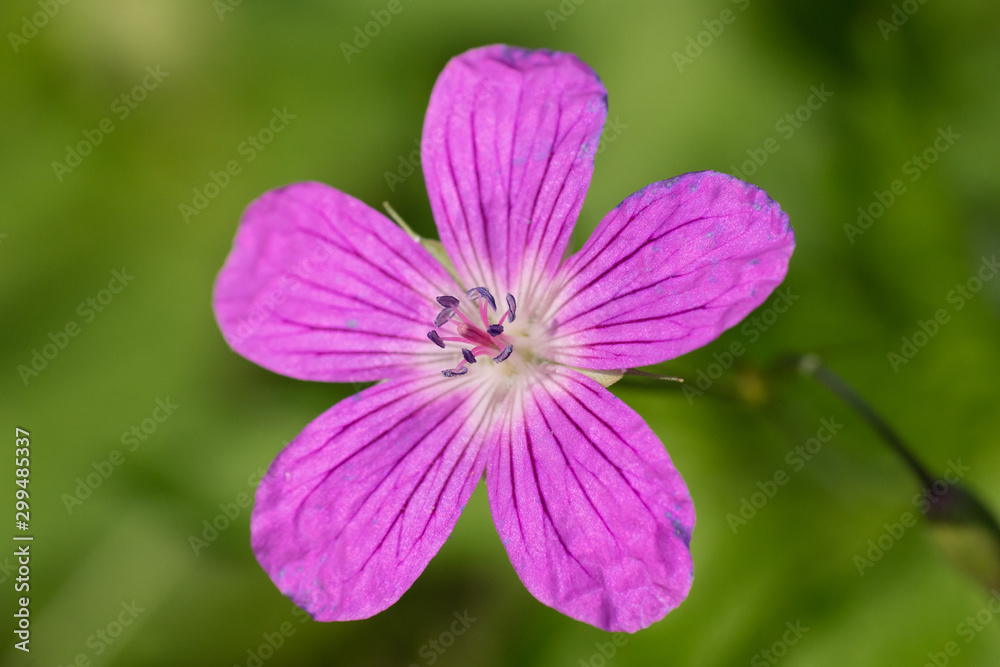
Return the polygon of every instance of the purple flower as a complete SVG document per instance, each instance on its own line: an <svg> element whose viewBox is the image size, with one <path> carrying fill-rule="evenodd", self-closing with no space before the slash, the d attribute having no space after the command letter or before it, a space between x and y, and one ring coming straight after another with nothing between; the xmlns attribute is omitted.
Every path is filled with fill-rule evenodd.
<svg viewBox="0 0 1000 667"><path fill-rule="evenodd" d="M360 201L321 183L299 183L266 193L249 206L214 291L215 314L228 343L243 356L273 371L300 379L333 382L383 381L325 411L282 451L259 486L251 524L253 552L279 589L319 621L364 619L390 606L410 587L445 540L485 470L492 517L515 570L534 597L569 616L610 631L634 632L660 619L686 597L693 579L689 543L695 518L691 497L658 438L636 413L593 378L618 378L624 369L665 361L706 344L757 307L784 278L795 241L785 213L761 190L725 174L699 171L652 184L625 199L603 219L581 251L563 259L588 186L606 113L606 91L595 73L572 54L494 46L469 51L449 61L432 91L421 143L422 165L442 244L422 243Z"/></svg>

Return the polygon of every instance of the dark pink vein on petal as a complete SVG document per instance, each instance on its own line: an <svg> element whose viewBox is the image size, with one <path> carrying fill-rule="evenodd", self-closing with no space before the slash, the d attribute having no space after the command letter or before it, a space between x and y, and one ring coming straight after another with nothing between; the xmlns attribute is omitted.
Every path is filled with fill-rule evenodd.
<svg viewBox="0 0 1000 667"><path fill-rule="evenodd" d="M568 548L549 510L539 478L536 459L534 451L534 445L530 431L526 426L525 433L529 459L531 463L532 471L536 489L538 493L543 512L564 551L581 569L587 576L596 582L597 580Z"/></svg>
<svg viewBox="0 0 1000 667"><path fill-rule="evenodd" d="M615 535L608 525L603 515L590 496L565 451L563 444L558 435L558 430L553 428L537 399L533 395L533 400L547 429L552 435L554 441L568 469L572 475L577 485L584 495L594 512L599 518L602 524L614 541ZM570 419L571 421L583 437L593 447L597 449L596 445L584 434L577 424ZM554 403L554 399L546 388L545 391Z"/></svg>
<svg viewBox="0 0 1000 667"><path fill-rule="evenodd" d="M560 404L556 402L556 405L568 420L573 423L581 435L604 460L617 471L622 480L626 483L651 516L656 520L657 516L631 482L620 467L609 459L605 453L590 437L586 435L578 423L574 421ZM613 427L601 416L592 410L574 393L557 379L553 381L566 392L582 410L586 411L591 417L604 426L611 435L638 457L642 458L637 450L629 444L627 440L619 436ZM576 378L566 375L565 379L574 383L591 393L595 398L599 398L598 393L591 387Z"/></svg>

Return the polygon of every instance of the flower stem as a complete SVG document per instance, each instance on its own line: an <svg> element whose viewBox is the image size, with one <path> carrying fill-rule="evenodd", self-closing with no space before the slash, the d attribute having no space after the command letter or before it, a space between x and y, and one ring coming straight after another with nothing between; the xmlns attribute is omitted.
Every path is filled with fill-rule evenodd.
<svg viewBox="0 0 1000 667"><path fill-rule="evenodd" d="M916 457L892 428L859 393L845 381L828 368L816 354L806 354L796 358L796 366L801 374L811 376L856 410L881 437L884 441L907 465L918 478L924 488L930 488L935 479L926 468Z"/></svg>
<svg viewBox="0 0 1000 667"><path fill-rule="evenodd" d="M895 432L853 388L823 364L822 360L814 353L794 358L800 373L811 376L832 391L864 417L894 452L898 454L921 481L923 497L928 504L923 511L928 521L930 536L952 564L991 590L996 591L1000 586L1000 525L988 507L969 489L946 476L935 480Z"/></svg>

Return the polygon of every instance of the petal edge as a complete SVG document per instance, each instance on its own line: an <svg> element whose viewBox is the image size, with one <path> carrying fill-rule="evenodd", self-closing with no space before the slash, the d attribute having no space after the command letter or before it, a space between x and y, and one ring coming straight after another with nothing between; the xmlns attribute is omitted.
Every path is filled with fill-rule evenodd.
<svg viewBox="0 0 1000 667"><path fill-rule="evenodd" d="M425 120L421 149L425 180L440 237L466 287L485 286L501 295L509 291L521 299L557 270L590 182L594 157L606 115L606 91L595 73L573 54L496 45L474 49L453 58L443 70L434 87Z"/></svg>
<svg viewBox="0 0 1000 667"><path fill-rule="evenodd" d="M785 278L795 239L786 214L763 190L730 176L714 172L696 172L655 183L631 195L605 217L585 245L562 266L547 318L555 323L552 337L551 360L573 366L595 369L623 369L663 362L709 343L760 305Z"/></svg>
<svg viewBox="0 0 1000 667"><path fill-rule="evenodd" d="M244 213L231 252L217 278L213 293L213 308L224 337L235 351L267 369L300 379L337 382L377 380L402 374L414 366L446 367L448 363L425 338L436 311L435 296L457 289L445 270L431 255L384 216L353 197L322 183L298 183L267 192L249 205Z"/></svg>
<svg viewBox="0 0 1000 667"><path fill-rule="evenodd" d="M352 620L370 617L394 603L413 583L445 541L482 475L485 464L482 448L488 426L488 412L475 408L483 399L465 381L438 377L392 380L372 387L339 403L316 419L275 459L258 488L251 521L251 542L258 561L280 590L319 621Z"/></svg>
<svg viewBox="0 0 1000 667"><path fill-rule="evenodd" d="M553 367L546 379L527 390L522 415L513 404L487 466L487 485L494 522L517 573L530 592L542 602L571 617L610 631L634 632L652 624L678 605L690 590L692 563L688 546L694 523L694 508L685 485L659 440L638 415L596 382L569 369Z"/></svg>

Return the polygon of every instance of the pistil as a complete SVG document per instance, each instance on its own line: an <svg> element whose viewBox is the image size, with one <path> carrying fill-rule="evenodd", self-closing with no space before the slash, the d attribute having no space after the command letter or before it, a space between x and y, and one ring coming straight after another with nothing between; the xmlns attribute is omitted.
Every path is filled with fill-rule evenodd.
<svg viewBox="0 0 1000 667"><path fill-rule="evenodd" d="M485 287L475 287L467 292L466 296L474 308L478 301L478 324L463 312L462 302L459 298L449 295L437 296L436 301L442 308L433 321L435 329L428 332L427 338L440 348L447 349L449 343L456 343L461 346L462 360L455 368L441 371L445 377L454 377L468 373L467 365L476 363L479 355L489 355L495 363L501 363L510 357L514 348L512 342L504 333L504 323L513 323L516 313L516 301L512 294L507 294L505 299L508 309L497 322L491 323L488 312L497 312L495 299Z"/></svg>

